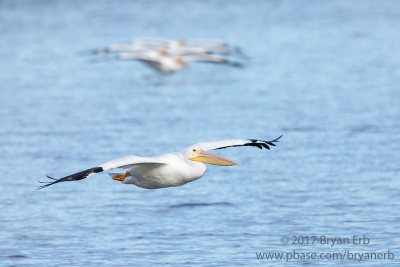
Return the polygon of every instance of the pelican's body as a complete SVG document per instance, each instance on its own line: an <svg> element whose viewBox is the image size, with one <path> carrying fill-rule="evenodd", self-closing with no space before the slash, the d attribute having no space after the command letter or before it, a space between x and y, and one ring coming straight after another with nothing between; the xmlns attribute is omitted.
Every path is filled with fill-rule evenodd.
<svg viewBox="0 0 400 267"><path fill-rule="evenodd" d="M155 70L165 74L174 73L182 68L188 64L179 57L172 57L167 55L166 52L161 50L162 51L150 51L135 53L122 53L111 56L108 59L112 61L115 60L136 60L141 62L147 65Z"/></svg>
<svg viewBox="0 0 400 267"><path fill-rule="evenodd" d="M180 186L198 179L202 177L206 170L206 165L203 163L191 161L185 161L180 153L169 153L152 157L157 160L161 160L166 163L160 164L138 164L128 169L127 171L130 175L125 178L122 182L124 184L133 184L139 187L147 189L152 189L172 187ZM118 174L113 177L116 177L120 174Z"/></svg>
<svg viewBox="0 0 400 267"><path fill-rule="evenodd" d="M198 179L202 177L207 169L205 163L216 165L225 166L239 165L238 163L207 151L207 150L220 149L229 147L246 146L250 146L269 149L268 145L275 146L274 142L277 142L280 137L274 140L269 141L234 139L218 141L198 143L188 147L179 152L170 153L149 157L129 156L107 162L92 168L57 180L40 187L39 189L46 187L59 182L81 180L97 173L118 168L123 168L127 170L123 173L109 173L113 180L120 181L124 184L133 184L139 187L147 189L154 189L180 186Z"/></svg>

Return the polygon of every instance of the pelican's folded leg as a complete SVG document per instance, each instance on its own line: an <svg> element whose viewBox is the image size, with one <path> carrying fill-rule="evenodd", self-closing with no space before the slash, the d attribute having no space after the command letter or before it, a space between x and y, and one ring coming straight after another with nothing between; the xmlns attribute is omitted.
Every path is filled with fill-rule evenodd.
<svg viewBox="0 0 400 267"><path fill-rule="evenodd" d="M127 171L123 174L119 173L109 173L110 176L112 176L112 179L118 181L124 181L125 179L126 178L132 175L129 173L131 172Z"/></svg>

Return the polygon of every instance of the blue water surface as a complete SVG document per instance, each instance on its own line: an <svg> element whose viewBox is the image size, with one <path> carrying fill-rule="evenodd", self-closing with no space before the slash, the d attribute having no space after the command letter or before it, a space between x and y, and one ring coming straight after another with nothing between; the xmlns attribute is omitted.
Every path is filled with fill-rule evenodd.
<svg viewBox="0 0 400 267"><path fill-rule="evenodd" d="M5 0L0 3L0 244L0 266L196 266L398 266L400 255L400 166L400 1L221 1L39 1ZM269 151L248 147L217 150L218 154L239 162L239 166L230 167L210 166L204 177L181 187L156 190L147 190L113 181L105 172L78 182L61 183L37 192L38 180L46 180L45 174L59 178L126 155L148 156L176 151L197 142L236 138L270 140L282 135L281 142ZM155 78L152 70L138 62L112 62L94 63L90 49L128 41L136 37L189 38L217 38L241 47L252 59L244 69L198 62L170 77ZM294 250L298 253L394 253L393 260L258 260L256 253L281 252L290 253ZM351 239L355 235L368 237L370 244L323 244L321 236ZM293 236L318 236L314 244L292 244ZM282 235L290 238L289 244L281 244Z"/></svg>

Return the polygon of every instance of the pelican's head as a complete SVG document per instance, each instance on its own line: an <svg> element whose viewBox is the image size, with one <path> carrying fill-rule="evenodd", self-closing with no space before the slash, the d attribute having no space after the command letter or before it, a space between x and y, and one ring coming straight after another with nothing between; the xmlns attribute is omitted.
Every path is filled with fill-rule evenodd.
<svg viewBox="0 0 400 267"><path fill-rule="evenodd" d="M184 67L189 68L189 64L183 60L184 59L178 57L178 58L175 59L176 63L180 65L181 66L186 66Z"/></svg>
<svg viewBox="0 0 400 267"><path fill-rule="evenodd" d="M218 155L208 152L204 151L199 148L195 146L190 146L192 147L185 148L183 152L184 156L189 160L194 161L206 163L214 165L225 166L239 165L239 163L233 161Z"/></svg>

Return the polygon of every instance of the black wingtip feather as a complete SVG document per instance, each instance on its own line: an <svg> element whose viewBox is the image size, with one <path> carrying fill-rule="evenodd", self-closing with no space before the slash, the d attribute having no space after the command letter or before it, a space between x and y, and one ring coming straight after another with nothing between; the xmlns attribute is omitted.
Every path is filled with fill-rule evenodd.
<svg viewBox="0 0 400 267"><path fill-rule="evenodd" d="M260 149L262 149L263 146L259 143L255 143L255 146Z"/></svg>
<svg viewBox="0 0 400 267"><path fill-rule="evenodd" d="M216 150L219 149L224 149L230 147L236 147L247 146L256 147L260 149L264 148L263 147L270 150L270 147L267 145L273 146L277 146L272 142L280 142L278 141L282 136L282 135L277 138L273 140L269 141L265 141L254 139L248 139L248 141L252 141L251 142L243 144L244 145L234 145L223 147L215 148Z"/></svg>
<svg viewBox="0 0 400 267"><path fill-rule="evenodd" d="M282 135L277 138L273 140L269 141L262 141L269 145L273 146L277 146L273 143L276 142L280 142L278 140L284 135Z"/></svg>
<svg viewBox="0 0 400 267"><path fill-rule="evenodd" d="M91 175L95 173L98 173L103 171L103 168L101 167L93 167L93 168L71 175L59 179L55 179L51 177L46 175L49 179L55 180L55 181L47 183L46 185L40 186L40 187L36 189L39 190L49 186L60 182L71 181L76 181L84 179ZM44 183L42 182L38 181L41 183Z"/></svg>
<svg viewBox="0 0 400 267"><path fill-rule="evenodd" d="M267 149L271 149L270 148L266 143L261 143L262 146Z"/></svg>
<svg viewBox="0 0 400 267"><path fill-rule="evenodd" d="M39 187L35 190L39 190L49 186L60 182L69 181L68 179L62 178L60 179L53 181L55 182L50 182L45 185ZM47 183L45 182L40 182L39 180L39 183ZM49 178L51 178L50 176Z"/></svg>

